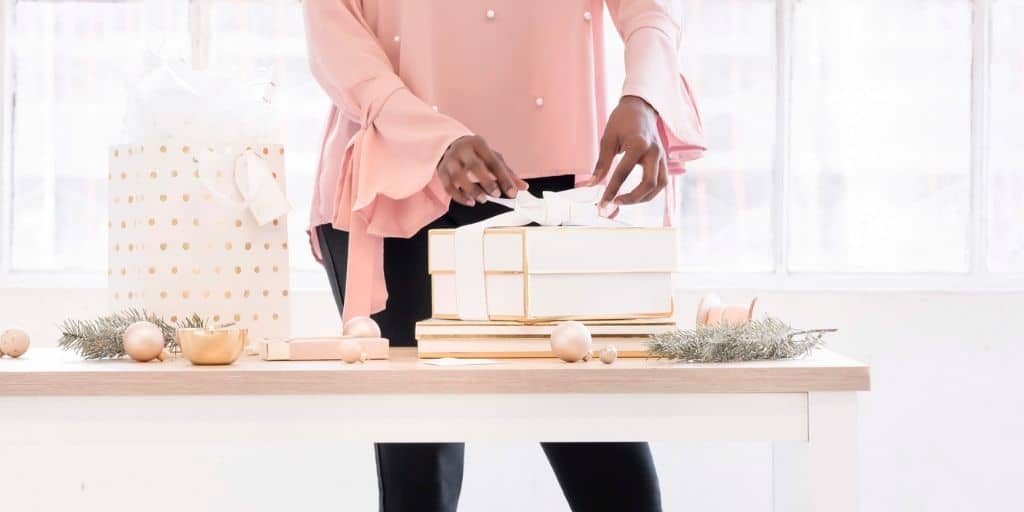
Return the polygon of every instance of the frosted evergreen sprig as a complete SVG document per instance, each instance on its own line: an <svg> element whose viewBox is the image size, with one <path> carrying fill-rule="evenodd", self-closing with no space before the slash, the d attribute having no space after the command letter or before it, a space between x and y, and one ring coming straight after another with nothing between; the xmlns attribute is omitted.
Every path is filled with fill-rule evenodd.
<svg viewBox="0 0 1024 512"><path fill-rule="evenodd" d="M795 330L787 324L767 315L764 319L754 320L744 325L733 325L722 323L700 326L691 330L675 330L651 336L646 345L650 356L690 362L725 362L786 359L800 357L824 345L823 336L837 329Z"/></svg>
<svg viewBox="0 0 1024 512"><path fill-rule="evenodd" d="M66 319L59 327L62 335L58 342L59 348L76 352L85 359L101 359L124 357L123 335L127 327L136 321L149 321L161 328L167 349L176 353L179 349L176 337L176 328L197 328L206 326L207 322L196 314L192 315L173 325L154 314L133 308L88 320Z"/></svg>

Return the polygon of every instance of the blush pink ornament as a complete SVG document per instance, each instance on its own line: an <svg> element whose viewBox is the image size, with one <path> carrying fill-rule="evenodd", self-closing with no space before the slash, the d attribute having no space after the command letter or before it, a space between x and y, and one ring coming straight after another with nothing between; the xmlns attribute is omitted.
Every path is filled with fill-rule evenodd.
<svg viewBox="0 0 1024 512"><path fill-rule="evenodd" d="M24 331L17 329L9 329L0 336L0 356L5 355L9 356L13 358L18 358L28 350L30 343L29 335Z"/></svg>
<svg viewBox="0 0 1024 512"><path fill-rule="evenodd" d="M164 349L165 342L162 330L152 322L144 321L139 321L127 326L123 336L123 345L126 353L133 359L140 362L147 362L159 357Z"/></svg>
<svg viewBox="0 0 1024 512"><path fill-rule="evenodd" d="M381 330L377 323L371 318L364 316L356 316L344 323L343 330L343 335L348 336L367 338L381 338Z"/></svg>
<svg viewBox="0 0 1024 512"><path fill-rule="evenodd" d="M572 363L588 359L592 351L592 337L588 328L583 324L577 321L567 321L558 324L551 332L551 348L556 357L564 361Z"/></svg>
<svg viewBox="0 0 1024 512"><path fill-rule="evenodd" d="M340 347L340 353L342 360L346 363L350 364L366 360L366 353L363 349L362 345L355 339L346 339L341 342Z"/></svg>
<svg viewBox="0 0 1024 512"><path fill-rule="evenodd" d="M601 349L599 353L599 357L602 363L607 364L611 364L616 361L618 355L617 348L612 345L607 345Z"/></svg>

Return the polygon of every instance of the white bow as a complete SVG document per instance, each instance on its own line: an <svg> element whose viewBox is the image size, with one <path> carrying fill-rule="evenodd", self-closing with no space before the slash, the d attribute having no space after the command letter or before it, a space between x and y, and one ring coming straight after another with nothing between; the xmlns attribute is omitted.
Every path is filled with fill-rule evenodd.
<svg viewBox="0 0 1024 512"><path fill-rule="evenodd" d="M479 222L457 228L455 232L455 278L458 316L463 320L485 320L489 318L487 308L483 246L483 236L486 228L520 226L536 223L545 226L626 226L625 223L601 216L597 204L604 190L603 186L578 188L559 192L545 191L540 198L528 193L520 193L515 199L495 198L488 199L513 210Z"/></svg>
<svg viewBox="0 0 1024 512"><path fill-rule="evenodd" d="M545 226L621 226L623 223L601 216L597 204L605 187L595 186L576 188L560 192L544 191L541 198L528 193L522 193L512 199L490 197L489 200L514 210L483 222L492 222L505 226L525 225L532 222Z"/></svg>
<svg viewBox="0 0 1024 512"><path fill-rule="evenodd" d="M241 210L249 209L258 226L262 226L277 218L284 216L290 211L291 205L272 173L266 160L250 148L245 150L233 160L233 184L242 201L237 201L232 196L217 189L208 178L210 165L219 161L215 158L211 161L201 161L204 172L203 184L208 191L223 204Z"/></svg>

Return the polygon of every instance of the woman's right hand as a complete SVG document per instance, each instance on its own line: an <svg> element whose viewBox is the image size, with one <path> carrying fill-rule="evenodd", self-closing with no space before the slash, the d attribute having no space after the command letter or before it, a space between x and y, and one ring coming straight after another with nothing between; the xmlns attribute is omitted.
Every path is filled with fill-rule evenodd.
<svg viewBox="0 0 1024 512"><path fill-rule="evenodd" d="M515 197L518 191L528 189L527 183L521 179L508 167L500 153L491 149L481 136L471 135L458 138L448 147L437 166L437 173L442 182L447 193L458 203L468 206L486 202L488 196L500 197L503 193L507 197Z"/></svg>

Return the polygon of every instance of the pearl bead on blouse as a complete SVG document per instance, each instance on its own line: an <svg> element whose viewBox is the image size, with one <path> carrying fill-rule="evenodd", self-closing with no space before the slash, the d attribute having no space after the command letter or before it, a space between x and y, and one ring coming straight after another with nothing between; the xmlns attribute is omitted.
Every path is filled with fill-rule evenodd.
<svg viewBox="0 0 1024 512"><path fill-rule="evenodd" d="M537 107L542 107L544 104L544 100L542 97L538 97L535 99L535 103Z"/></svg>
<svg viewBox="0 0 1024 512"><path fill-rule="evenodd" d="M439 110L439 109L438 105L432 105L431 107L434 112L438 112Z"/></svg>
<svg viewBox="0 0 1024 512"><path fill-rule="evenodd" d="M395 43L399 43L401 38L400 37L399 35L395 35L393 38L393 40Z"/></svg>
<svg viewBox="0 0 1024 512"><path fill-rule="evenodd" d="M583 19L588 22L592 20L592 15L590 11L585 11L583 14Z"/></svg>
<svg viewBox="0 0 1024 512"><path fill-rule="evenodd" d="M492 9L488 9L486 12L486 17L489 19L494 19L496 15L495 11Z"/></svg>

